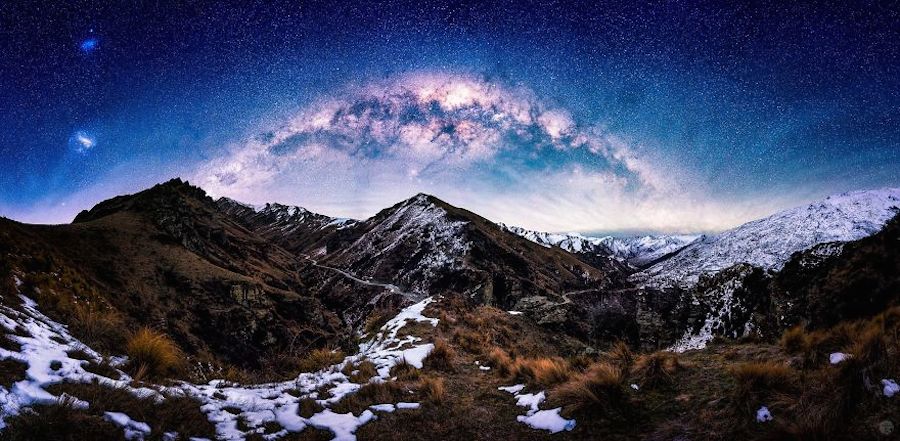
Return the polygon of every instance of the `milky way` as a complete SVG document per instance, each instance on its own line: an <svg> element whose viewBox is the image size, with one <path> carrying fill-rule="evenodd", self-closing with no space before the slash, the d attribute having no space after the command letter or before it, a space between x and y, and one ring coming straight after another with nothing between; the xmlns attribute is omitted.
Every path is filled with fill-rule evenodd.
<svg viewBox="0 0 900 441"><path fill-rule="evenodd" d="M84 3L0 5L0 101L0 214L24 221L63 222L100 200L180 175L212 192L256 203L277 200L340 216L363 217L418 192L429 192L498 221L547 231L717 231L781 208L846 190L900 185L900 88L897 11L873 5L843 5L829 8L779 4L734 7L720 4L547 2L494 5L481 2L391 2L363 4L276 2L230 6L204 2L109 5Z"/></svg>

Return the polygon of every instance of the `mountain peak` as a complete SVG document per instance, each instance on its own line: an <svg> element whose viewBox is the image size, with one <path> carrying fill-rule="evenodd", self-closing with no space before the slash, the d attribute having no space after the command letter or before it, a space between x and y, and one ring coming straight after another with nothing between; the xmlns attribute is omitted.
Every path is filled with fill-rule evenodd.
<svg viewBox="0 0 900 441"><path fill-rule="evenodd" d="M81 211L72 222L79 223L95 220L118 212L127 211L144 212L162 209L166 207L172 208L178 205L183 205L190 200L196 201L202 204L210 204L215 203L202 188L191 185L189 182L176 177L165 182L157 184L150 188L133 194L118 196L101 202L90 209Z"/></svg>

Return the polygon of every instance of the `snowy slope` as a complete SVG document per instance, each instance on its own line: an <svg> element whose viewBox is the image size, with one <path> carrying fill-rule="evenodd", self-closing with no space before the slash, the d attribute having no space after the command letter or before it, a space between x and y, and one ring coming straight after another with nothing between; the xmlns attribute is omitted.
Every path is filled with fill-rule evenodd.
<svg viewBox="0 0 900 441"><path fill-rule="evenodd" d="M547 247L556 246L572 253L583 253L605 255L610 255L637 266L654 261L666 255L675 252L696 240L701 236L693 235L653 235L629 237L615 237L611 236L597 237L584 236L577 233L549 233L530 230L500 223L501 228Z"/></svg>
<svg viewBox="0 0 900 441"><path fill-rule="evenodd" d="M659 286L690 286L696 283L701 274L714 273L738 263L746 263L767 269L778 270L783 266L794 252L805 250L822 243L852 241L874 234L896 215L900 206L900 188L852 192L831 196L821 201L780 212L766 218L750 222L717 235L710 236L691 244L670 258L660 262L631 277L642 285Z"/></svg>

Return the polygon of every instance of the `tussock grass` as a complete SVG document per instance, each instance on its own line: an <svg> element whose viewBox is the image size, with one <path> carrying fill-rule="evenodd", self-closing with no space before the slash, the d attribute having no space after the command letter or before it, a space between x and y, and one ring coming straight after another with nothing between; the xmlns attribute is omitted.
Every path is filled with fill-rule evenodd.
<svg viewBox="0 0 900 441"><path fill-rule="evenodd" d="M439 377L422 377L419 383L419 391L423 396L425 401L435 404L438 404L444 401L446 394L444 378Z"/></svg>
<svg viewBox="0 0 900 441"><path fill-rule="evenodd" d="M341 362L345 357L344 352L337 349L323 348L318 348L310 351L296 362L296 369L302 372L315 372Z"/></svg>
<svg viewBox="0 0 900 441"><path fill-rule="evenodd" d="M414 381L418 380L421 374L419 370L409 363L406 359L402 359L390 369L390 376L402 381Z"/></svg>
<svg viewBox="0 0 900 441"><path fill-rule="evenodd" d="M559 358L531 358L529 359L519 359L514 362L514 372L517 377L531 384L546 387L550 387L564 382L573 376L573 370L566 360Z"/></svg>
<svg viewBox="0 0 900 441"><path fill-rule="evenodd" d="M595 413L615 411L620 413L626 400L623 388L625 378L620 368L609 363L602 362L591 365L586 371L575 376L551 392L551 397L571 411L578 412L583 411Z"/></svg>
<svg viewBox="0 0 900 441"><path fill-rule="evenodd" d="M434 347L424 361L424 367L428 369L444 371L448 372L454 370L453 363L455 356L455 352L450 346L448 342L445 339L439 338L434 340Z"/></svg>
<svg viewBox="0 0 900 441"><path fill-rule="evenodd" d="M354 366L355 373L351 373L350 377L350 381L357 383L362 383L367 381L373 377L377 374L377 368L375 364L368 360L363 360Z"/></svg>
<svg viewBox="0 0 900 441"><path fill-rule="evenodd" d="M632 373L636 376L641 387L650 387L650 388L673 384L675 380L675 374L683 368L676 353L664 351L660 351L649 354L638 356L635 360L631 368Z"/></svg>
<svg viewBox="0 0 900 441"><path fill-rule="evenodd" d="M378 404L395 403L407 399L410 395L406 387L398 382L390 381L384 382L377 382L365 384L353 394L349 394L330 407L334 412L341 413L351 412L357 415L372 405Z"/></svg>
<svg viewBox="0 0 900 441"><path fill-rule="evenodd" d="M492 367L495 372L501 376L506 377L513 375L515 367L514 361L506 351L498 347L493 347L487 354L487 358L491 367Z"/></svg>
<svg viewBox="0 0 900 441"><path fill-rule="evenodd" d="M180 374L184 368L184 360L183 353L173 341L166 335L150 328L142 328L129 338L126 347L126 353L129 357L129 361L126 367L137 381L146 376L155 379L169 377Z"/></svg>
<svg viewBox="0 0 900 441"><path fill-rule="evenodd" d="M29 410L25 410L18 415L7 419L7 426L0 435L0 439L7 441L24 441L43 440L66 441L97 440L116 440L124 438L122 429L100 416L88 413L73 406L73 402L61 401L55 404L34 406Z"/></svg>

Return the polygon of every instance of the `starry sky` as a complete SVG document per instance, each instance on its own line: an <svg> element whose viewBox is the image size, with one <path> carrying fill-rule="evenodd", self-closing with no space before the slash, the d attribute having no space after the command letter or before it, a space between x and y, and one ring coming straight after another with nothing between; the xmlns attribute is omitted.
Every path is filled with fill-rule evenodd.
<svg viewBox="0 0 900 441"><path fill-rule="evenodd" d="M336 216L363 218L418 192L428 192L494 220L540 230L622 233L719 231L775 211L842 191L900 185L900 8L885 2L841 2L827 7L794 2L615 2L420 2L164 2L2 2L0 10L0 215L27 222L62 223L99 201L179 176L213 194L257 204L275 200Z"/></svg>

